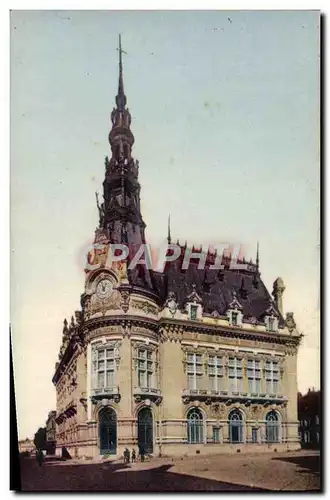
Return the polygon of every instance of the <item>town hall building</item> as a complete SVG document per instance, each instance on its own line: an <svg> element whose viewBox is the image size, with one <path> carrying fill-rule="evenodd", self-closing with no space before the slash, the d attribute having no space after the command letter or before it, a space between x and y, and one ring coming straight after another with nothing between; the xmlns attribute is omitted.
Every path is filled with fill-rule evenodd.
<svg viewBox="0 0 330 500"><path fill-rule="evenodd" d="M70 321L64 320L62 341L53 379L56 390L56 445L58 454L64 448L74 457L122 456L124 448L135 449L154 456L177 456L233 452L299 450L297 407L297 352L301 338L291 312L284 314L282 298L285 288L282 278L275 279L271 296L260 277L259 252L254 263L242 260L240 268L231 266L231 254L224 255L221 269L214 269L215 253L207 253L204 269L198 269L198 258L192 258L186 270L182 264L188 245L181 245L178 259L166 263L163 270L154 270L140 263L131 270L129 264L135 251L146 242L144 221L140 208L139 162L131 155L134 139L123 81L122 52L119 46L119 81L115 107L112 112L109 139L111 154L105 160L105 178L103 184L103 202L98 201L99 223L95 233L94 247L88 253L85 274L85 286L81 298L81 310L75 311ZM126 262L108 262L109 244L126 244L131 249Z"/></svg>

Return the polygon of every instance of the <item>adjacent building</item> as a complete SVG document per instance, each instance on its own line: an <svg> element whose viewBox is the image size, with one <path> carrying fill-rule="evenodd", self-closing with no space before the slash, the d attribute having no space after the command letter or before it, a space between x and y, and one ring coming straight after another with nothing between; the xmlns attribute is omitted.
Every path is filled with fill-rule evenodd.
<svg viewBox="0 0 330 500"><path fill-rule="evenodd" d="M46 421L46 432L47 450L47 454L51 455L55 454L56 450L56 420L55 422L56 416L56 411L53 411L49 412L48 417Z"/></svg>
<svg viewBox="0 0 330 500"><path fill-rule="evenodd" d="M254 263L242 259L240 269L233 268L231 253L221 255L222 269L214 269L216 252L207 252L204 269L198 269L199 258L192 255L188 268L184 270L183 261L188 252L198 253L200 248L180 244L179 258L167 264L162 272L153 270L142 264L130 269L132 259L142 244L146 243L144 222L140 207L139 162L131 156L134 139L123 81L123 72L120 47L119 54L119 81L115 107L112 112L109 139L111 154L105 160L105 178L103 184L103 202L98 201L99 223L95 233L94 248L89 252L85 272L85 287L81 297L81 309L75 312L70 321L64 320L62 341L53 379L57 396L56 421L56 446L59 453L64 446L72 456L89 457L104 455L121 456L125 447L140 449L153 455L183 455L259 450L296 450L300 448L297 409L297 352L301 337L297 329L292 312L284 315L282 299L285 288L282 278L275 279L272 295L267 290L261 278L258 252ZM125 263L109 261L109 244L125 243L131 250ZM172 244L170 230L167 243Z"/></svg>
<svg viewBox="0 0 330 500"><path fill-rule="evenodd" d="M19 450L20 453L26 452L30 453L35 450L35 446L33 441L28 438L21 440L18 442Z"/></svg>
<svg viewBox="0 0 330 500"><path fill-rule="evenodd" d="M309 390L305 395L298 393L298 418L300 423L299 430L302 446L308 448L320 448L320 436L321 438L320 429L321 403L321 394L319 390L317 392L314 388Z"/></svg>

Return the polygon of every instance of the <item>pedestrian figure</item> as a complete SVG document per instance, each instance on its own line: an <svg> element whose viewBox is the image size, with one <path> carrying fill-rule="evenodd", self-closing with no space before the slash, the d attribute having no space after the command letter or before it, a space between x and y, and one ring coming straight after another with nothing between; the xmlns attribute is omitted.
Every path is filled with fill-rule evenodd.
<svg viewBox="0 0 330 500"><path fill-rule="evenodd" d="M127 447L126 447L123 454L124 456L124 461L125 465L127 463L129 463L130 455L130 453Z"/></svg>
<svg viewBox="0 0 330 500"><path fill-rule="evenodd" d="M38 449L36 453L36 459L39 465L40 466L41 466L44 460L44 456L42 450L40 449Z"/></svg>
<svg viewBox="0 0 330 500"><path fill-rule="evenodd" d="M139 448L139 453L141 458L141 462L144 462L145 450L143 445L140 445Z"/></svg>
<svg viewBox="0 0 330 500"><path fill-rule="evenodd" d="M135 449L132 449L131 460L132 458L132 463L135 463L136 461L136 454Z"/></svg>

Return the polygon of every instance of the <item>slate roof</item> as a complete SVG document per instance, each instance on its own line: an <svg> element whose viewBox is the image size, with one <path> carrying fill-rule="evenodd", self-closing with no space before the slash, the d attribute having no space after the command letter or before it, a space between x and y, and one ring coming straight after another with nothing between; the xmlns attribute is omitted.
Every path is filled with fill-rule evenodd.
<svg viewBox="0 0 330 500"><path fill-rule="evenodd" d="M285 323L277 308L273 300L260 277L257 279L258 283L257 288L254 284L255 279L253 274L240 271L230 270L224 270L221 276L218 270L197 270L197 264L191 264L186 272L179 271L172 266L169 267L164 274L158 273L153 273L157 293L164 301L169 292L174 292L180 308L183 308L186 298L193 290L193 285L196 284L196 291L202 299L204 312L210 314L215 311L220 315L225 315L229 304L233 301L233 292L236 292L237 298L242 306L244 318L254 318L259 320L272 303L279 315L280 325ZM242 291L242 283L243 281L244 291Z"/></svg>
<svg viewBox="0 0 330 500"><path fill-rule="evenodd" d="M284 326L285 322L274 301L263 282L255 266L250 266L254 271L230 269L214 270L208 268L199 270L197 262L191 261L187 270L182 270L181 261L168 262L164 272L151 271L153 290L158 296L162 305L170 292L174 292L179 306L182 310L188 295L195 289L197 293L202 299L204 313L212 314L215 310L219 315L225 315L229 305L233 301L235 291L236 296L243 308L243 319L262 321L262 317L271 304L278 313L280 326ZM140 279L136 275L130 279L132 284L143 286L143 279L140 272Z"/></svg>
<svg viewBox="0 0 330 500"><path fill-rule="evenodd" d="M280 326L285 326L285 321L279 311L273 298L268 291L262 280L255 264L251 264L248 270L240 270L227 268L221 270L209 268L198 270L198 261L191 261L187 270L182 270L182 258L175 261L167 263L164 272L150 271L150 275L152 283L152 290L159 298L160 305L164 304L170 292L174 293L180 309L183 309L188 295L192 293L195 285L195 290L202 299L204 313L211 314L216 311L220 315L225 315L229 305L233 300L235 292L238 300L242 306L243 319L263 322L263 317L271 304L278 314ZM144 277L144 268L137 268L127 274L131 284L143 288L149 288Z"/></svg>

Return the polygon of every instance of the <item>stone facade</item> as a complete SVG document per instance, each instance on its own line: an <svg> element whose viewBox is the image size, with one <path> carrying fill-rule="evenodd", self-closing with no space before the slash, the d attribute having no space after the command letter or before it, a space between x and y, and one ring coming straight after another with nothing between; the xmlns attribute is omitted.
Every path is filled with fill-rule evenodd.
<svg viewBox="0 0 330 500"><path fill-rule="evenodd" d="M57 448L65 446L72 456L100 456L100 412L106 408L114 409L116 416L116 445L113 451L119 457L126 446L131 448L138 446L138 413L143 408L149 408L152 416L152 453L159 455L213 453L225 450L246 449L257 446L261 449L299 449L297 410L297 348L300 337L296 331L290 333L286 327L271 333L266 331L266 327L257 325L231 326L227 319L206 316L190 321L186 313L178 310L172 315L168 306L159 307L155 298L137 293L130 285L120 283L114 270L104 268L90 276L86 286L95 294L99 282L106 277L111 281L116 300L111 295L102 301L102 312L95 301L95 310L89 307L88 320L85 311L82 326L83 341L70 339L71 351L67 364L63 364L55 380L58 395L57 418ZM197 408L202 416L202 422L196 444L188 442L188 413L193 408ZM230 427L229 416L233 410L240 412L242 419L242 435L239 443L230 443ZM278 440L274 443L267 443L267 415L274 411L278 418ZM109 372L100 371L104 364L105 352L109 357ZM214 375L214 358L218 362L219 376ZM269 373L277 374L275 382L267 379ZM257 378L250 366L258 366ZM122 308L125 301L128 307L124 313ZM235 363L240 369L235 376Z"/></svg>
<svg viewBox="0 0 330 500"><path fill-rule="evenodd" d="M111 115L112 127L109 137L112 155L105 163L104 202L100 205L97 197L100 219L95 236L95 248L89 253L84 292L81 297L81 310L76 311L70 322L64 321L62 341L53 379L57 395L56 422L56 446L59 454L64 446L72 457L121 456L126 447L155 455L185 455L272 449L299 450L297 407L297 351L301 337L290 312L284 320L282 297L285 286L280 278L276 280L272 299L260 278L258 251L256 264L249 263L239 271L231 270L226 259L224 271L213 271L208 260L207 270L198 271L195 261L184 271L170 264L161 274L139 266L133 271L126 267L130 262L119 264L108 261L109 245L121 241L134 246L145 242L145 226L140 211L140 186L138 182L139 162L132 159L131 152L134 138L130 128L131 118L124 96L120 48L120 69L117 104Z"/></svg>

